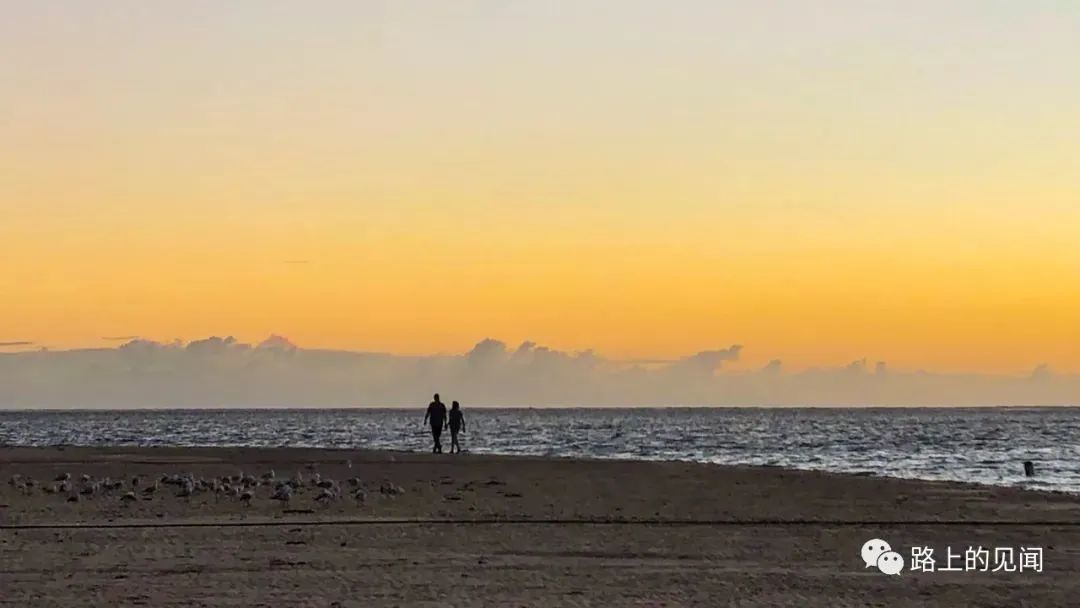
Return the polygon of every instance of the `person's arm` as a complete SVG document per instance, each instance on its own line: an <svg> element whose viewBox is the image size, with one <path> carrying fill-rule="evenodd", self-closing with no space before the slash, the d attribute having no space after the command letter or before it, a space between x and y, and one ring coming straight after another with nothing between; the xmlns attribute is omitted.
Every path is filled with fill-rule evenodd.
<svg viewBox="0 0 1080 608"><path fill-rule="evenodd" d="M461 430L463 434L466 430L465 418L464 417L462 413L461 418Z"/></svg>
<svg viewBox="0 0 1080 608"><path fill-rule="evenodd" d="M431 413L431 408L429 407L425 413L424 420L424 424L427 424L429 417Z"/></svg>

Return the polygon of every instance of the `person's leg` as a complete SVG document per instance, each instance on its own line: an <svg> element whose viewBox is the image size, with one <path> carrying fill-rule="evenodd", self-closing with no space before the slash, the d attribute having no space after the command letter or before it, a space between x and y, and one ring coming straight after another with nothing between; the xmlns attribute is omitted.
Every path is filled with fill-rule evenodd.
<svg viewBox="0 0 1080 608"><path fill-rule="evenodd" d="M458 430L454 428L451 428L451 453L460 452L460 447L458 441Z"/></svg>
<svg viewBox="0 0 1080 608"><path fill-rule="evenodd" d="M440 439L441 438L442 426L440 425L432 425L432 432L435 444L434 449L434 453L442 453L442 447Z"/></svg>

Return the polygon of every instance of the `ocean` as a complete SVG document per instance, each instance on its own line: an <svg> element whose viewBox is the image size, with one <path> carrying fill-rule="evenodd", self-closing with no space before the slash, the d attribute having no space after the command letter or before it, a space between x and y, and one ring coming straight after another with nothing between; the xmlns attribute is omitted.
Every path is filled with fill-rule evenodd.
<svg viewBox="0 0 1080 608"><path fill-rule="evenodd" d="M949 480L1080 493L1080 407L1038 408L471 408L466 410L467 433L462 437L465 451L475 453L686 461L770 466L934 480ZM29 446L77 445L88 446L291 446L429 451L431 439L423 422L424 408L410 409L288 409L0 411L0 445ZM1023 461L1035 462L1036 477L1024 478Z"/></svg>

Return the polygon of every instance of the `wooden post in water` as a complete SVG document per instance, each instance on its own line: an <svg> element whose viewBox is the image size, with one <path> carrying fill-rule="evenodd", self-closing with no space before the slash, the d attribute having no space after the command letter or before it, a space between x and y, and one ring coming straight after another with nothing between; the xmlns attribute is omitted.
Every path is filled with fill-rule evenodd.
<svg viewBox="0 0 1080 608"><path fill-rule="evenodd" d="M1025 461L1023 464L1024 468L1024 472L1026 477L1033 477L1035 473L1034 470L1034 465L1032 461Z"/></svg>

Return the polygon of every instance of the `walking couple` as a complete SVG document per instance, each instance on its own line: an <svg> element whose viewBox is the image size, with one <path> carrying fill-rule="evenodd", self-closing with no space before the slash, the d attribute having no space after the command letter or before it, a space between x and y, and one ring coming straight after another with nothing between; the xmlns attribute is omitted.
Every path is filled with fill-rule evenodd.
<svg viewBox="0 0 1080 608"><path fill-rule="evenodd" d="M439 394L435 394L427 409L425 416L425 423L430 422L432 435L434 443L433 453L442 453L441 435L444 428L449 428L451 435L451 453L460 453L461 449L458 440L458 434L465 431L465 421L458 401L453 401L448 414L446 406L440 400Z"/></svg>

